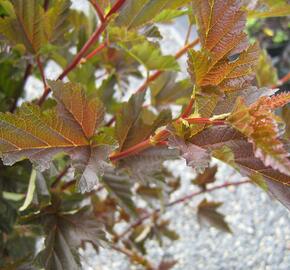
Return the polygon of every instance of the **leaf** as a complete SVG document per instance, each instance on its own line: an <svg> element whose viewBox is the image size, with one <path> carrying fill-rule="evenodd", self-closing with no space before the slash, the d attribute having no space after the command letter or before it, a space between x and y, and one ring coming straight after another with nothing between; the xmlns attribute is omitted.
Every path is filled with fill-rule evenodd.
<svg viewBox="0 0 290 270"><path fill-rule="evenodd" d="M199 173L204 171L209 165L209 163L211 159L210 153L206 150L196 145L189 143L184 142L183 140L175 136L173 136L168 139L169 145L169 147L175 148L179 150L180 150L182 157L186 160L186 164L194 169Z"/></svg>
<svg viewBox="0 0 290 270"><path fill-rule="evenodd" d="M95 143L97 142L91 139L102 120L104 113L102 103L96 98L88 98L80 86L72 83L64 84L61 82L49 82L57 102L57 107L43 112L36 105L30 104L26 104L22 105L16 114L5 113L0 114L0 128L1 132L0 141L0 150L4 164L11 165L24 158L28 158L31 162L35 164L37 169L42 171L49 168L51 160L55 155L64 152L70 155L73 167L76 169L76 177L79 181L79 188L82 192L91 190L98 182L99 177L103 174L108 156L113 146Z"/></svg>
<svg viewBox="0 0 290 270"><path fill-rule="evenodd" d="M62 38L66 31L68 31L68 19L70 8L71 3L70 0L56 0L50 9L46 12L45 17L45 30L47 38L47 40L53 43L57 42L61 38Z"/></svg>
<svg viewBox="0 0 290 270"><path fill-rule="evenodd" d="M178 261L174 260L164 259L163 258L159 265L157 269L158 270L169 270L171 269L176 265Z"/></svg>
<svg viewBox="0 0 290 270"><path fill-rule="evenodd" d="M244 100L241 98L238 99L235 107L232 113L227 120L231 125L245 135L254 146L255 156L261 159L266 166L271 166L276 169L285 174L290 175L290 166L289 153L284 149L284 145L279 138L279 130L274 116L271 111L282 106L290 101L290 94L286 93L283 93L279 95L271 97L262 97L256 102L249 107L246 106Z"/></svg>
<svg viewBox="0 0 290 270"><path fill-rule="evenodd" d="M139 27L145 24L150 22L164 10L167 9L172 9L174 10L185 5L191 1L189 0L173 0L169 1L159 0L127 0L123 6L121 10L119 15L116 20L117 24L121 26L125 26L130 29L131 28Z"/></svg>
<svg viewBox="0 0 290 270"><path fill-rule="evenodd" d="M28 189L25 199L24 203L23 204L19 209L19 211L23 211L26 210L31 203L33 199L34 191L35 193L36 183L36 171L34 170L32 170L29 182Z"/></svg>
<svg viewBox="0 0 290 270"><path fill-rule="evenodd" d="M290 108L289 106L285 106L282 110L282 119L283 119L286 126L285 129L285 133L286 139L287 137L290 141Z"/></svg>
<svg viewBox="0 0 290 270"><path fill-rule="evenodd" d="M171 113L168 109L163 111L157 116L152 113L146 109L142 108L144 100L145 93L133 94L129 101L123 104L122 108L117 115L116 124L116 137L119 143L119 151L124 150L144 140L149 138L154 132L158 128L167 124L171 119Z"/></svg>
<svg viewBox="0 0 290 270"><path fill-rule="evenodd" d="M190 98L192 91L192 85L189 79L186 79L176 82L176 74L172 72L165 72L150 84L151 94L151 100L154 105L157 106L167 105L171 103L175 103L183 99L187 102L188 98Z"/></svg>
<svg viewBox="0 0 290 270"><path fill-rule="evenodd" d="M218 212L217 213L217 208L221 206L222 203L216 202L210 202L205 199L199 204L197 213L200 224L201 223L206 222L208 223L219 230L223 231L224 232L230 233L232 232L228 224L226 223L224 215Z"/></svg>
<svg viewBox="0 0 290 270"><path fill-rule="evenodd" d="M241 8L243 2L229 0L225 1L221 0L212 1L205 1L199 0L194 2L194 10L196 14L198 28L202 47L201 51L191 51L189 54L189 71L192 77L194 83L200 87L215 86L219 87L223 92L236 90L248 85L254 76L254 67L258 59L258 48L257 44L249 45L246 34L243 32L245 28L246 16L245 12Z"/></svg>
<svg viewBox="0 0 290 270"><path fill-rule="evenodd" d="M290 188L286 185L290 183L290 177L275 170L271 166L266 167L262 161L258 158L256 158L253 152L253 147L241 133L232 128L225 126L215 126L206 129L200 133L191 138L190 142L211 151L227 146L231 150L234 155L234 162L242 175L250 177L258 172L263 177L268 187L268 192L270 193L290 210Z"/></svg>
<svg viewBox="0 0 290 270"><path fill-rule="evenodd" d="M160 147L156 147L148 149L139 153L126 158L120 161L120 168L127 169L131 179L135 181L146 182L152 181L156 181L156 174L162 170L162 165L165 160L177 159L178 155L178 151L170 149L166 147L158 146Z"/></svg>
<svg viewBox="0 0 290 270"><path fill-rule="evenodd" d="M3 35L14 45L19 44L23 44L29 52L33 53L37 53L38 51L45 42L44 14L44 12L38 1L34 0L29 0L25 1L19 0L13 0L14 13L13 15L0 20L0 28Z"/></svg>
<svg viewBox="0 0 290 270"><path fill-rule="evenodd" d="M156 23L169 22L176 18L187 14L189 12L185 10L180 10L164 9L153 19L153 22Z"/></svg>
<svg viewBox="0 0 290 270"><path fill-rule="evenodd" d="M133 195L132 190L131 192L132 185L128 180L127 176L112 174L107 173L103 176L103 180L102 182L105 187L109 193L111 195L116 198L120 205L130 214L134 217L137 217L137 213L136 208L132 199Z"/></svg>
<svg viewBox="0 0 290 270"><path fill-rule="evenodd" d="M273 67L271 58L268 56L266 50L262 51L260 55L259 60L256 71L256 76L258 83L259 87L271 87L275 85L277 85L278 81L277 70Z"/></svg>
<svg viewBox="0 0 290 270"><path fill-rule="evenodd" d="M77 248L81 246L85 242L89 242L97 249L106 240L104 232L102 230L102 226L96 219L91 212L84 208L72 214L60 213L57 212L52 214L48 213L41 218L44 225L46 234L45 245L45 249L38 254L37 260L41 266L48 270L80 269L80 263L77 254Z"/></svg>
<svg viewBox="0 0 290 270"><path fill-rule="evenodd" d="M63 34L66 29L66 17L67 19L70 4L70 0L57 0L57 4L46 13L44 11L38 0L12 0L14 11L9 17L0 18L0 25L1 33L9 40L12 45L23 44L29 53L37 54L42 46L49 42L55 42Z"/></svg>
<svg viewBox="0 0 290 270"><path fill-rule="evenodd" d="M140 63L145 66L147 70L158 70L177 71L179 70L179 66L174 56L168 55L162 55L160 48L147 41L144 41L143 43L135 45L131 48L126 47L120 44L119 44L126 52Z"/></svg>
<svg viewBox="0 0 290 270"><path fill-rule="evenodd" d="M215 176L217 172L218 168L216 164L215 166L206 168L203 173L199 173L192 182L193 184L198 185L204 187L206 186L206 184L212 183L216 180Z"/></svg>
<svg viewBox="0 0 290 270"><path fill-rule="evenodd" d="M249 11L248 14L249 18L266 18L270 17L289 16L290 14L290 6L288 1L286 0L260 0L253 4L248 6Z"/></svg>

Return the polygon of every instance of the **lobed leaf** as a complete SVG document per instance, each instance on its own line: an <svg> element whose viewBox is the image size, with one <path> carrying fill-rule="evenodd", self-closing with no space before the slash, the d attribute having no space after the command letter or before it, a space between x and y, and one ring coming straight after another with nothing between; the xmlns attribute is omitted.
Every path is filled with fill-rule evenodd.
<svg viewBox="0 0 290 270"><path fill-rule="evenodd" d="M189 140L192 143L209 150L214 151L226 146L230 150L234 157L235 168L242 174L249 177L256 174L261 175L268 187L268 192L271 194L282 203L290 210L290 190L289 186L290 181L290 177L276 170L269 166L266 166L259 158L255 157L253 150L253 145L247 141L247 138L239 132L232 128L225 126L215 126L207 129L196 135ZM231 158L229 165L233 166ZM226 161L226 159L222 159L222 161Z"/></svg>
<svg viewBox="0 0 290 270"><path fill-rule="evenodd" d="M224 215L218 212L217 208L221 206L222 203L216 202L211 202L204 199L198 206L198 213L197 211L198 218L201 224L202 223L206 222L208 223L219 230L223 231L224 232L230 233L232 232L228 224L226 223Z"/></svg>
<svg viewBox="0 0 290 270"><path fill-rule="evenodd" d="M244 33L246 18L245 11L242 10L242 1L232 0L213 0L205 1L199 0L194 2L194 6L201 43L201 51L191 51L189 54L189 71L195 84L200 87L213 86L219 87L223 92L236 90L244 86L248 86L254 75L254 68L258 58L258 48L257 44L249 45L246 34Z"/></svg>
<svg viewBox="0 0 290 270"><path fill-rule="evenodd" d="M132 184L128 181L128 177L127 177L123 175L119 175L106 173L103 177L103 181L102 182L105 187L109 193L111 195L115 198L116 198L120 205L130 214L134 217L136 217L137 213L136 208L132 199L133 195L132 190L131 192Z"/></svg>
<svg viewBox="0 0 290 270"><path fill-rule="evenodd" d="M44 224L45 231L47 235L45 241L45 249L40 252L37 257L37 260L40 265L46 269L53 270L80 269L80 262L77 253L77 249L85 242L90 242L97 250L106 240L105 235L102 229L102 226L92 214L93 213L84 208L72 214L68 213L61 213L45 214L41 219Z"/></svg>
<svg viewBox="0 0 290 270"><path fill-rule="evenodd" d="M36 105L30 104L25 104L21 106L16 114L4 113L0 114L0 150L4 164L11 165L24 158L29 158L36 166L40 171L49 168L51 160L55 155L63 152L69 154L72 159L72 163L76 171L76 176L79 181L79 188L82 192L90 190L97 184L99 175L102 175L107 165L105 161L107 158L112 146L97 143L91 139L102 120L104 113L102 103L96 98L89 98L81 87L72 83L64 84L61 82L49 82L57 102L57 107L43 112Z"/></svg>
<svg viewBox="0 0 290 270"><path fill-rule="evenodd" d="M238 130L245 135L254 146L255 155L263 161L266 166L271 166L276 169L285 174L290 175L290 165L289 154L284 147L283 143L279 138L279 133L278 126L275 120L275 116L270 112L277 108L281 107L290 101L290 93L284 93L271 97L262 97L256 102L249 107L245 106L245 101L241 98L238 99L235 107L232 113L228 119L229 123Z"/></svg>

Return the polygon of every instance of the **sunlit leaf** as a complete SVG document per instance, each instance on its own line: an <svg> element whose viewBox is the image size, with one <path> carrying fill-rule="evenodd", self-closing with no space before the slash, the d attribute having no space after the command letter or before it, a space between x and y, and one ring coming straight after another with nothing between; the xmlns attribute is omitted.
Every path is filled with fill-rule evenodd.
<svg viewBox="0 0 290 270"><path fill-rule="evenodd" d="M79 190L84 191L91 190L98 182L99 175L102 175L106 166L106 160L111 149L111 145L99 144L90 140L103 118L104 111L101 102L96 98L88 98L81 87L72 83L66 84L59 82L50 82L53 92L58 104L57 107L43 112L36 105L28 104L24 104L16 114L1 114L0 119L1 137L0 150L2 154L3 162L7 165L11 165L24 158L28 158L35 164L38 169L43 170L49 168L51 160L56 154L65 152L71 156L73 165L76 170L76 176L79 180Z"/></svg>
<svg viewBox="0 0 290 270"><path fill-rule="evenodd" d="M200 133L190 139L190 142L211 151L226 146L230 149L234 155L234 161L241 174L250 177L258 172L264 179L268 187L268 192L270 193L290 210L290 190L289 186L290 181L290 177L275 170L271 166L266 167L262 161L254 155L253 147L242 134L232 128L225 126L216 126L207 129Z"/></svg>
<svg viewBox="0 0 290 270"><path fill-rule="evenodd" d="M244 100L241 98L238 99L235 107L231 115L228 119L229 123L243 134L248 137L250 142L253 144L256 157L260 158L265 164L267 166L271 166L276 169L285 174L290 175L290 164L289 155L282 142L279 138L279 134L278 125L271 111L283 106L290 101L290 94L284 93L273 97L263 97L249 107L246 106Z"/></svg>

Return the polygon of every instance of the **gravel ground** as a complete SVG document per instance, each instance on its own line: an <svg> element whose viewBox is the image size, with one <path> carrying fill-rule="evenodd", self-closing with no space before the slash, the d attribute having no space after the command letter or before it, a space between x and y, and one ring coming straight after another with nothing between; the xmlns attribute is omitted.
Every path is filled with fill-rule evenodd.
<svg viewBox="0 0 290 270"><path fill-rule="evenodd" d="M218 190L206 196L206 198L225 203L219 210L226 215L226 219L233 231L233 235L220 232L213 228L199 226L196 216L196 206L202 200L203 196L198 196L187 205L178 205L169 209L164 216L171 220L171 226L180 234L180 239L175 242L167 242L161 249L155 241L148 242L148 257L157 265L163 256L169 256L179 261L173 270L232 270L253 270L285 270L290 269L290 214L280 203L272 200L264 191L253 185L247 184L242 186ZM84 270L118 270L139 269L130 266L124 256L110 250L102 250L97 257L90 247L83 254ZM182 176L182 188L172 196L172 200L194 191L194 187L189 182L195 174L184 165L183 161L175 161L168 167L176 169L176 175ZM220 163L216 184L226 181L239 181L242 177L224 164Z"/></svg>
<svg viewBox="0 0 290 270"><path fill-rule="evenodd" d="M224 234L212 228L201 228L198 224L196 216L196 207L203 197L197 197L185 206L180 205L170 208L164 215L172 220L171 226L180 234L180 239L175 242L165 242L164 247L160 248L155 241L148 242L149 258L157 265L163 256L169 256L179 261L173 270L240 270L290 270L290 214L279 202L273 200L262 190L252 185L247 184L236 188L233 187L213 192L206 198L224 202L220 210L226 215L226 219L232 228L233 234ZM118 270L139 269L134 267L130 268L127 258L117 252L107 249L102 249L99 255L95 254L92 248L90 246L83 252L83 270ZM186 30L183 26L185 22L181 19L174 29L163 26L162 33L166 36L163 50L167 53L172 53L176 51L182 46ZM173 195L171 199L178 198L194 190L190 182L194 175L192 171L180 160L169 164L170 168L174 169L175 174L182 177L182 188ZM230 168L224 164L220 164L217 182L232 181L237 181L242 178ZM26 86L26 99L32 99L38 96L42 89L42 83L34 78L30 78ZM47 76L53 80L59 72L58 67L52 63L46 69ZM74 7L87 10L87 1L73 0ZM185 58L181 58L182 70L186 71ZM191 40L197 35L193 31Z"/></svg>

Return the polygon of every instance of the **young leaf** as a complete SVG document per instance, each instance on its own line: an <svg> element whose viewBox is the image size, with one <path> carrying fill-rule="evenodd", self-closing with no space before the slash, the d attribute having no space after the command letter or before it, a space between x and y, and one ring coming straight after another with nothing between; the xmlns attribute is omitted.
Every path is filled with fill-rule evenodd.
<svg viewBox="0 0 290 270"><path fill-rule="evenodd" d="M191 51L189 55L189 72L191 73L194 83L201 87L211 86L209 85L217 86L224 91L235 90L244 86L249 85L249 83L254 76L253 69L258 57L258 48L257 44L249 45L246 34L243 31L245 27L246 15L242 8L242 2L229 0L225 1L221 0L211 1L205 1L199 0L194 2L194 5L202 48L200 52Z"/></svg>
<svg viewBox="0 0 290 270"><path fill-rule="evenodd" d="M102 175L106 166L106 160L112 147L103 143L99 144L94 140L90 141L103 117L104 112L101 102L96 98L91 98L87 97L83 89L79 86L71 83L65 84L61 82L49 82L57 102L57 107L43 112L36 105L28 104L23 104L16 114L5 113L0 114L0 128L1 132L0 141L0 150L4 164L11 165L24 158L29 158L36 166L40 171L49 168L51 160L56 154L64 152L71 156L73 165L76 170L76 176L79 181L79 188L82 192L90 190L98 183L99 175Z"/></svg>
<svg viewBox="0 0 290 270"><path fill-rule="evenodd" d="M253 147L241 133L232 128L225 126L215 126L206 129L190 139L190 142L208 150L212 151L220 148L226 146L231 150L234 155L234 163L241 174L250 177L258 172L262 176L268 187L268 192L270 193L290 210L290 190L289 186L290 181L290 177L275 170L271 167L266 167L260 159L256 158L253 152ZM229 165L232 166L232 160ZM226 161L224 158L222 161Z"/></svg>
<svg viewBox="0 0 290 270"><path fill-rule="evenodd" d="M232 232L228 224L226 223L224 215L218 212L217 213L217 208L221 206L222 204L223 203L215 202L210 202L205 199L199 204L197 213L200 223L206 222L208 223L219 230L223 231L224 232L230 233Z"/></svg>
<svg viewBox="0 0 290 270"><path fill-rule="evenodd" d="M125 176L121 176L113 174L106 173L103 177L103 181L102 182L105 187L109 193L111 195L117 199L117 200L124 209L130 214L135 217L137 216L136 208L132 199L133 194L131 190L132 186L132 184L127 180L129 179Z"/></svg>
<svg viewBox="0 0 290 270"><path fill-rule="evenodd" d="M176 149L180 150L182 157L186 160L186 164L191 167L195 169L196 169L197 172L203 172L209 165L209 163L211 159L210 153L206 150L196 145L189 143L187 143L175 136L173 136L169 138L169 146Z"/></svg>
<svg viewBox="0 0 290 270"><path fill-rule="evenodd" d="M85 208L84 208L73 214L67 213L43 214L42 221L44 225L46 234L45 245L45 249L38 254L37 260L41 266L48 270L80 269L80 263L77 254L77 249L85 242L90 242L97 251L101 244L106 241L105 235L102 229L102 225L97 220L92 213Z"/></svg>
<svg viewBox="0 0 290 270"><path fill-rule="evenodd" d="M285 93L272 97L263 97L249 107L245 106L245 101L241 98L238 99L235 107L232 113L228 119L228 122L239 131L249 138L249 141L253 143L256 157L260 158L266 166L271 166L276 169L285 174L290 175L290 166L289 153L284 148L283 144L279 138L279 132L275 118L271 111L279 107L281 107L290 101L290 94Z"/></svg>

